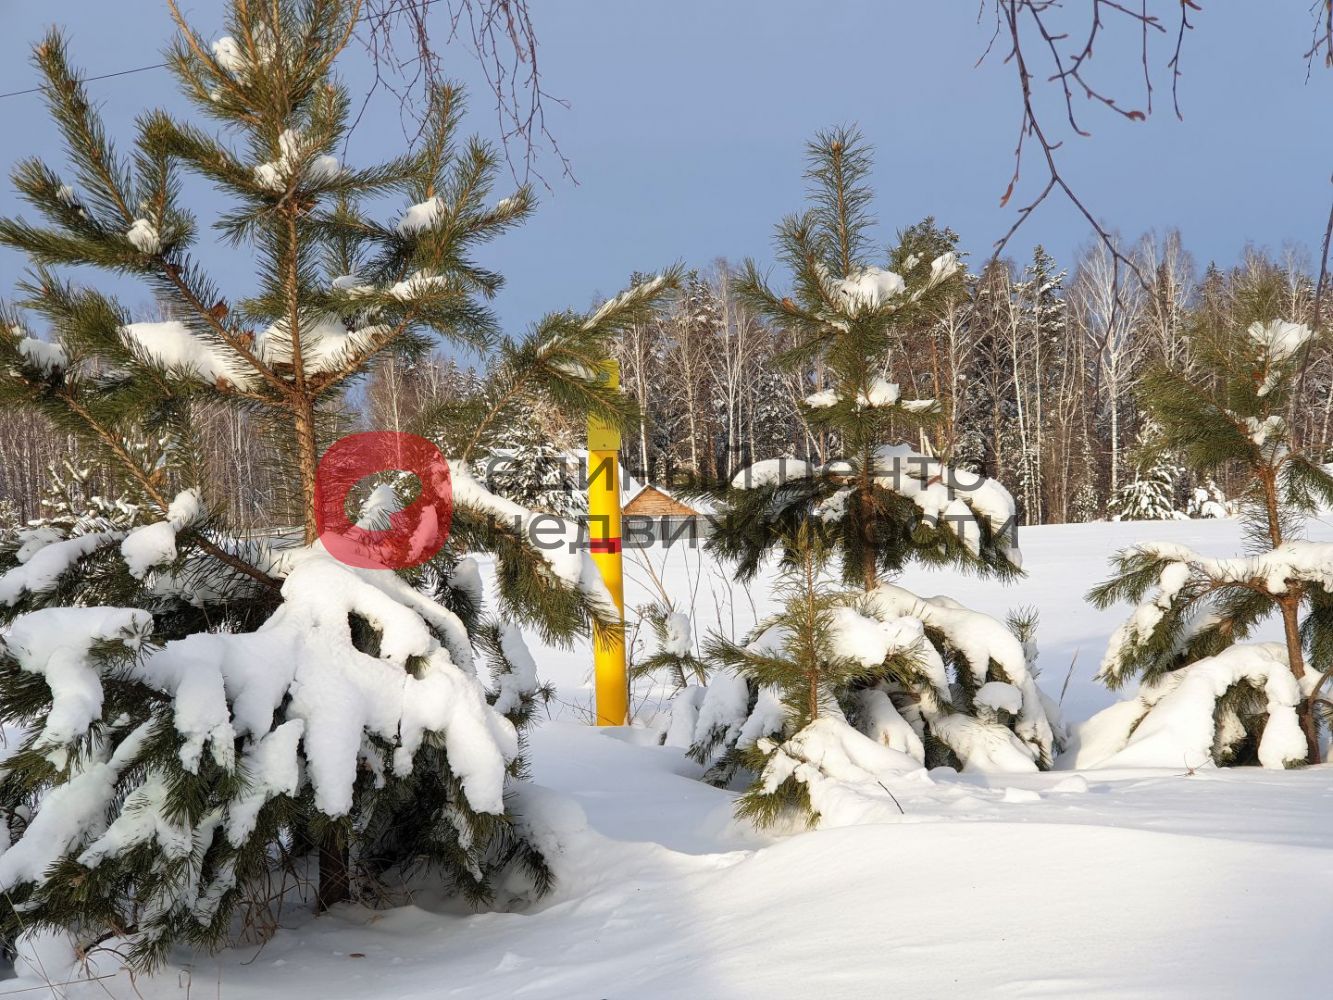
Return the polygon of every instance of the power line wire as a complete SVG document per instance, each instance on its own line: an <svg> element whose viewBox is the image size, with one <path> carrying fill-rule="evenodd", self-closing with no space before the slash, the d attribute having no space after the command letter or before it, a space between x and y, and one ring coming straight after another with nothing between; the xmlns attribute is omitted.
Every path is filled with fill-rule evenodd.
<svg viewBox="0 0 1333 1000"><path fill-rule="evenodd" d="M168 63L161 63L83 78L82 82L93 82L168 67ZM39 86L0 94L0 99L37 93L43 89ZM440 0L420 0L419 4L421 8L431 7ZM391 9L382 12L388 14L403 13L405 10Z"/></svg>
<svg viewBox="0 0 1333 1000"><path fill-rule="evenodd" d="M83 78L83 82L90 82L118 77L158 69L165 68L168 63L160 63L151 65ZM42 90L41 86L0 94L0 99L37 93Z"/></svg>

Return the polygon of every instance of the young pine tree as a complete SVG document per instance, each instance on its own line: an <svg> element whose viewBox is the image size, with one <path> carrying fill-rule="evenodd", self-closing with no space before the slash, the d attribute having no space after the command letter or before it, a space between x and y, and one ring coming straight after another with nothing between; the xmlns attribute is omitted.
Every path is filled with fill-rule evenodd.
<svg viewBox="0 0 1333 1000"><path fill-rule="evenodd" d="M362 13L356 0L232 0L224 36L209 44L170 6L181 33L166 60L197 113L187 122L157 110L141 115L127 155L111 141L58 33L36 47L45 98L64 139L72 173L34 159L19 163L13 181L41 219L0 219L0 241L26 254L32 267L0 323L0 407L7 421L39 411L116 474L136 517L48 525L0 553L0 722L26 734L0 772L0 818L9 847L0 854L0 939L28 930L67 929L83 949L128 936L132 963L151 968L173 943L216 948L273 877L300 886L316 865L320 907L422 867L473 901L492 899L497 873L519 864L540 891L551 875L510 807L523 766L518 728L531 712L536 677L517 624L565 639L611 611L584 553L532 544L529 511L485 492L465 471L487 440L533 400L621 420L625 405L602 385L594 366L626 324L642 320L672 276L644 283L590 314L552 313L517 343L501 338L487 303L503 279L475 263L475 248L523 222L534 206L527 188L495 200L496 156L484 143L459 138L460 95L438 90L417 149L364 168L339 162L351 101L332 69ZM438 406L420 428L442 445L453 466L453 531L437 555L407 571L355 567L333 559L317 537L316 471L351 388L385 358L415 359L442 343L498 352L495 379L461 404ZM231 532L210 489L193 418L203 405L243 412L255 446L289 487L258 532ZM187 175L207 181L230 202L211 227L254 259L253 282L226 290L209 278L197 244L201 225L182 198ZM70 266L136 278L168 305L169 321L137 323L114 297L64 276ZM488 614L469 550L495 553L501 606ZM478 670L483 653L496 668L489 685Z"/></svg>
<svg viewBox="0 0 1333 1000"><path fill-rule="evenodd" d="M1329 591L1333 546L1301 540L1303 519L1333 501L1333 478L1292 441L1286 419L1313 336L1306 326L1273 318L1276 300L1260 291L1247 296L1241 326L1199 330L1194 339L1200 376L1188 378L1165 367L1152 372L1141 385L1141 401L1175 453L1201 477L1227 470L1245 483L1240 505L1249 537L1249 552L1236 558L1210 558L1173 543L1140 544L1115 556L1115 576L1089 593L1099 608L1127 599L1140 604L1132 618L1115 633L1098 676L1116 688L1138 675L1144 683L1134 709L1120 708L1099 748L1084 755L1138 762L1165 753L1164 767L1204 760L1280 766L1320 760L1320 716L1316 709L1321 683L1333 662L1333 592ZM1241 644L1261 622L1275 614L1282 624L1282 643ZM1210 735L1206 742L1188 738L1189 733Z"/></svg>
<svg viewBox="0 0 1333 1000"><path fill-rule="evenodd" d="M1133 478L1119 488L1108 504L1109 512L1114 520L1176 520L1186 516L1177 510L1176 497L1182 471L1168 451L1160 428L1151 424L1140 433L1136 452Z"/></svg>
<svg viewBox="0 0 1333 1000"><path fill-rule="evenodd" d="M768 826L793 809L813 823L820 817L818 768L802 770L794 762L810 760L808 743L830 740L871 743L854 730L837 724L843 719L835 693L857 682L867 682L888 663L875 664L838 644L842 615L855 614L852 595L829 588L821 579L829 554L808 524L788 544L796 559L775 591L782 610L756 627L754 640L742 646L714 636L707 655L766 693L783 722L774 732L760 735L739 752L737 763L757 776L738 802L736 814ZM889 655L910 665L910 650L894 649Z"/></svg>
<svg viewBox="0 0 1333 1000"><path fill-rule="evenodd" d="M803 371L822 371L825 387L805 398L805 418L835 441L837 457L821 466L787 459L762 461L737 473L723 498L709 544L713 550L737 563L741 581L753 578L771 553L779 552L786 567L801 566L806 558L794 541L817 531L843 583L858 588L886 619L911 619L924 633L936 671L896 673L884 696L888 711L909 720L914 739L927 745L931 762L976 768L1031 769L1050 764L1055 728L1020 654L1001 653L986 617L985 640L959 644L939 622L952 616L944 598L923 600L884 581L911 562L959 567L1008 578L1020 573L1012 496L999 482L954 470L939 459L894 442L895 435L928 427L941 417L937 400L902 400L898 384L889 380L891 360L905 333L928 322L942 298L958 290L960 265L951 249L928 256L951 239L933 226L913 228L882 264L872 263L870 154L859 134L845 129L819 135L809 148L810 209L778 225L777 252L790 271L791 295L774 291L750 262L737 286L745 301L796 339L783 361ZM734 770L734 750L753 738L744 721L768 695L752 673L714 679L704 700L688 694L680 700L681 711L698 711L694 755L723 763L722 781ZM992 680L1013 688L1003 715L995 715L977 692ZM971 724L985 719L986 738Z"/></svg>
<svg viewBox="0 0 1333 1000"><path fill-rule="evenodd" d="M958 287L959 263L951 251L929 260L900 245L883 265L872 263L870 153L858 133L844 129L819 135L809 147L810 208L777 226L777 254L790 270L791 295L773 291L752 262L746 263L737 290L760 314L793 332L797 345L782 358L783 363L822 370L825 388L805 399L805 415L811 426L828 432L838 443L840 457L818 468L791 461L760 463L740 472L734 479L712 544L721 555L737 560L743 577L753 576L763 555L793 537L799 523L815 515L836 528L835 554L845 581L869 590L912 560L967 567L1003 576L1017 573L1017 547L1013 544L1012 499L999 483L957 473L932 458L890 443L899 433L931 425L941 414L938 400L905 400L887 376L891 355L902 334Z"/></svg>
<svg viewBox="0 0 1333 1000"><path fill-rule="evenodd" d="M1057 740L1035 681L1030 617L1009 626L943 598L923 599L886 584L869 593L832 587L825 573L830 554L814 524L806 524L787 545L795 555L778 588L780 611L759 624L743 644L712 637L705 655L717 670L700 698L687 689L678 699L680 712L692 721L697 736L690 755L708 766L707 779L725 784L740 773L754 776L738 804L738 814L766 825L792 813L813 822L841 823L839 800L850 794L875 800L893 777L935 765L965 766L976 771L1032 771L1049 764ZM679 724L673 704L672 730Z"/></svg>

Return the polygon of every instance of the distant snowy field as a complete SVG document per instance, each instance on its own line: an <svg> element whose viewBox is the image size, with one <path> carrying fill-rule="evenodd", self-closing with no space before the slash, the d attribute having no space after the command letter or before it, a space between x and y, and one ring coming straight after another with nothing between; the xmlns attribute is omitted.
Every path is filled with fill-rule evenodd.
<svg viewBox="0 0 1333 1000"><path fill-rule="evenodd" d="M530 737L535 787L519 803L558 851L555 893L527 911L466 915L423 896L387 912L348 907L318 920L296 914L264 949L242 948L215 957L180 954L174 968L148 981L114 977L64 988L66 997L223 998L227 1000L478 997L568 998L1025 997L1328 997L1326 951L1333 906L1333 765L1298 771L1069 771L985 778L942 771L899 796L904 815L886 823L784 836L761 836L731 820L731 794L693 780L698 769L678 751L655 746L649 729L595 730L581 724L589 697L589 651L533 648L543 677L557 685L560 702ZM1171 539L1218 556L1238 549L1238 523L1194 521L1026 528L1020 536L1028 578L1006 585L953 574L913 571L902 582L920 594L946 593L992 615L1023 605L1039 609L1042 685L1056 698L1069 675L1063 705L1066 721L1079 722L1116 698L1093 680L1106 639L1124 611L1097 612L1082 601L1087 588L1105 576L1109 554L1136 541ZM746 591L695 549L643 552L627 570L631 607L664 592L694 618L696 637L712 627L739 637L768 606L768 580ZM0 981L0 996L49 996L37 978ZM635 703L645 719L656 709L661 694L642 690ZM1316 523L1310 537L1333 541L1333 523Z"/></svg>

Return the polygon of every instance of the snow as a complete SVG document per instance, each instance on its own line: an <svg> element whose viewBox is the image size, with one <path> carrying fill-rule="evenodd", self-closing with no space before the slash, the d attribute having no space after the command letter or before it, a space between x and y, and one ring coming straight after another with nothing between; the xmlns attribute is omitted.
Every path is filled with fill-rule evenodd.
<svg viewBox="0 0 1333 1000"><path fill-rule="evenodd" d="M135 221L126 233L126 238L136 249L145 254L157 254L161 248L161 242L159 234L152 222L146 219L140 218Z"/></svg>
<svg viewBox="0 0 1333 1000"><path fill-rule="evenodd" d="M119 744L114 754L107 758L96 743L93 754L77 766L70 780L48 792L21 838L0 856L0 892L8 892L18 884L35 880L66 851L88 833L101 831L106 821L106 804L115 793L115 785L122 772L138 755L153 726L151 721L142 724Z"/></svg>
<svg viewBox="0 0 1333 1000"><path fill-rule="evenodd" d="M1216 727L1216 700L1236 683L1248 682L1266 693L1268 718L1257 750L1262 766L1279 769L1305 759L1306 743L1295 712L1301 694L1288 664L1286 647L1276 643L1239 644L1164 676L1158 684L1145 686L1127 708L1118 704L1087 721L1075 733L1081 745L1070 761L1072 767L1172 767L1193 768L1213 766L1211 758Z"/></svg>
<svg viewBox="0 0 1333 1000"><path fill-rule="evenodd" d="M1310 341L1314 335L1308 325L1281 320L1273 320L1267 323L1255 322L1247 329L1247 334L1251 341L1262 349L1271 362L1280 363L1288 361ZM1262 389L1260 395L1265 394Z"/></svg>
<svg viewBox="0 0 1333 1000"><path fill-rule="evenodd" d="M918 762L923 763L925 759L925 750L921 739L909 722L900 714L887 694L881 690L873 688L861 692L859 711L862 718L862 730L873 739L892 749L908 755Z"/></svg>
<svg viewBox="0 0 1333 1000"><path fill-rule="evenodd" d="M535 691L538 685L537 667L520 630L512 623L506 622L501 626L499 639L502 653L511 669L499 677L499 690L493 708L502 715L510 714L520 709L523 697Z"/></svg>
<svg viewBox="0 0 1333 1000"><path fill-rule="evenodd" d="M633 300L651 297L664 287L668 276L660 274L626 289L614 297L605 301L582 325L585 330L592 330L609 315Z"/></svg>
<svg viewBox="0 0 1333 1000"><path fill-rule="evenodd" d="M399 235L405 237L413 236L421 232L432 228L444 218L445 209L444 200L437 195L409 207L399 221L397 228Z"/></svg>
<svg viewBox="0 0 1333 1000"><path fill-rule="evenodd" d="M479 607L484 599L484 584L477 560L471 557L464 557L455 565L449 577L449 586L466 594L474 607Z"/></svg>
<svg viewBox="0 0 1333 1000"><path fill-rule="evenodd" d="M698 722L699 709L709 689L698 685L690 685L678 693L671 703L666 728L662 735L662 745L687 750L693 743Z"/></svg>
<svg viewBox="0 0 1333 1000"><path fill-rule="evenodd" d="M1021 709L1023 697L1021 691L1012 684L996 681L990 681L980 687L977 692L974 699L978 704L983 705L996 711L1003 711L1016 716Z"/></svg>
<svg viewBox="0 0 1333 1000"><path fill-rule="evenodd" d="M831 612L829 626L830 648L834 655L855 661L864 666L873 667L883 662L890 653L909 650L922 640L923 634L920 622L909 618L897 618L887 621L865 614L852 607L837 607Z"/></svg>
<svg viewBox="0 0 1333 1000"><path fill-rule="evenodd" d="M68 358L63 348L58 344L51 343L30 337L22 337L18 343L18 350L27 362L40 371L45 377L68 367Z"/></svg>
<svg viewBox="0 0 1333 1000"><path fill-rule="evenodd" d="M214 58L223 69L235 76L241 77L249 65L248 61L240 45L231 36L223 36L212 44L211 49Z"/></svg>
<svg viewBox="0 0 1333 1000"><path fill-rule="evenodd" d="M695 718L694 741L704 740L711 732L721 736L723 745L735 743L748 712L749 693L745 679L729 669L724 668L713 673L697 707L692 704L690 713ZM673 717L673 729L677 722Z"/></svg>
<svg viewBox="0 0 1333 1000"><path fill-rule="evenodd" d="M242 387L253 379L250 370L238 367L238 361L228 349L211 345L179 321L170 321L132 323L120 328L120 335L127 346L146 361L166 368L175 369L210 383L224 379Z"/></svg>
<svg viewBox="0 0 1333 1000"><path fill-rule="evenodd" d="M807 406L817 409L834 407L838 403L840 398L836 392L830 389L825 389L809 395L804 400Z"/></svg>
<svg viewBox="0 0 1333 1000"><path fill-rule="evenodd" d="M326 154L310 157L305 138L299 131L289 129L283 131L279 137L279 157L254 167L255 182L267 190L278 192L285 190L292 179L293 171L299 166L303 167L300 179L307 183L316 185L336 180L343 172L342 166L336 157Z"/></svg>
<svg viewBox="0 0 1333 1000"><path fill-rule="evenodd" d="M675 657L686 657L693 653L692 647L691 624L689 616L679 612L670 612L666 618L666 637L662 648L662 652Z"/></svg>
<svg viewBox="0 0 1333 1000"><path fill-rule="evenodd" d="M357 297L373 293L375 289L373 285L364 282L358 274L353 273L338 276L331 280L331 288L346 292L353 297Z"/></svg>
<svg viewBox="0 0 1333 1000"><path fill-rule="evenodd" d="M248 780L247 790L241 799L230 807L225 827L228 843L240 846L254 830L260 809L271 799L280 795L295 795L300 787L299 741L304 733L304 722L298 718L282 723L253 744L242 760L242 769Z"/></svg>
<svg viewBox="0 0 1333 1000"><path fill-rule="evenodd" d="M1167 998L1324 995L1327 975L1318 960L1333 911L1327 815L1333 768L1299 772L1096 772L1085 789L1071 788L1067 773L1007 777L993 786L976 779L889 782L906 816L884 795L885 812L877 823L762 838L730 820L734 794L696 781L678 749L641 745L637 733L550 722L532 734L535 786L514 797L518 822L555 860L557 887L549 898L490 914L458 913L426 891L387 911L348 905L320 918L284 910L283 930L266 945L241 947L213 958L181 954L163 973L134 983L145 1000L173 1000L204 985L230 1000L317 996L331 1000L441 995L518 996L547 1000L589 996L804 998L816 987L822 996L1075 996ZM124 974L70 988L72 1000L136 996ZM0 992L43 983L34 975L0 984ZM48 976L69 955L52 942Z"/></svg>
<svg viewBox="0 0 1333 1000"><path fill-rule="evenodd" d="M263 947L246 945L212 958L181 952L162 973L133 984L147 1000L181 997L191 980L233 1000L316 995L334 1000L440 993L543 998L608 995L608 981L635 996L809 996L812 986L830 997L1043 995L1166 998L1324 995L1328 976L1318 960L1333 912L1328 803L1333 800L1333 765L1296 770L1190 769L1180 759L1161 766L1008 774L920 772L914 753L892 742L893 721L886 711L870 745L902 754L876 764L862 743L822 737L813 749L828 771L882 775L890 792L841 798L834 778L822 777L826 815L875 822L762 836L731 817L736 792L707 786L677 740L658 747L655 728L599 729L576 723L591 692L588 646L570 649L534 644L531 655L570 709L555 704L528 736L535 785L513 795L515 822L555 857L556 889L533 905L520 884L501 887L499 913L461 913L426 888L389 910L347 905L319 918L284 910L283 929ZM1107 574L1107 556L1135 542L1173 543L1209 557L1236 551L1242 527L1233 520L1049 526L1021 530L1029 576L1015 584L912 566L896 584L913 593L952 593L980 612L999 618L1016 605L1034 605L1042 615L1038 636L1053 693L1070 673L1062 701L1066 715L1082 720L1109 705L1141 712L1094 679L1099 654L1126 609L1094 610L1081 595ZM774 608L768 573L746 589L729 583L699 550L677 547L627 555L626 604L650 601L654 584L635 562L651 560L701 632L743 633ZM0 875L44 867L60 848L24 838L21 854L0 853ZM68 988L74 998L136 995L124 973ZM98 837L105 817L76 810L99 797L66 796L56 805ZM298 654L296 639L238 680L261 691L274 665ZM278 786L292 777L294 760L275 743L272 763L256 769ZM43 978L25 965L25 977L0 983L0 992L42 986ZM1311 541L1333 540L1333 523L1315 521ZM53 941L47 973L70 956ZM874 690L867 717L893 703ZM483 580L494 581L492 560L477 557ZM1281 637L1269 622L1259 640Z"/></svg>
<svg viewBox="0 0 1333 1000"><path fill-rule="evenodd" d="M42 594L56 587L62 577L72 569L80 559L121 538L123 533L116 531L104 531L85 534L62 540L48 540L38 548L30 545L35 539L31 537L18 554L23 561L17 566L0 576L0 603L12 607L26 594Z"/></svg>
<svg viewBox="0 0 1333 1000"><path fill-rule="evenodd" d="M906 284L902 276L892 271L875 267L868 267L853 272L843 279L833 279L828 282L835 294L840 305L852 316L877 310L906 292Z"/></svg>
<svg viewBox="0 0 1333 1000"><path fill-rule="evenodd" d="M177 494L168 506L167 519L176 531L195 523L202 515L203 510L201 494L197 488L189 488Z"/></svg>
<svg viewBox="0 0 1333 1000"><path fill-rule="evenodd" d="M145 611L100 607L45 608L19 616L11 623L3 639L5 653L13 658L22 672L41 676L51 691L52 705L35 746L60 748L87 734L91 723L101 715L103 691L98 671L88 659L92 646L100 641L117 640L135 648L152 627L152 617Z"/></svg>
<svg viewBox="0 0 1333 1000"><path fill-rule="evenodd" d="M396 283L389 288L389 294L400 301L409 301L430 294L433 290L447 288L450 280L443 276L426 274L418 272L401 281Z"/></svg>
<svg viewBox="0 0 1333 1000"><path fill-rule="evenodd" d="M899 385L877 377L871 380L869 386L857 395L857 406L863 408L874 408L892 406L898 402L900 394Z"/></svg>
<svg viewBox="0 0 1333 1000"><path fill-rule="evenodd" d="M310 373L330 370L339 366L349 355L360 351L387 328L374 325L350 331L340 318L329 313L312 322L303 323L299 328L302 365L305 372ZM287 319L281 319L260 332L255 338L255 353L268 364L292 364L294 360L294 349Z"/></svg>
<svg viewBox="0 0 1333 1000"><path fill-rule="evenodd" d="M929 285L933 286L956 274L962 268L956 253L952 251L948 251L931 261L931 273L928 280Z"/></svg>
<svg viewBox="0 0 1333 1000"><path fill-rule="evenodd" d="M144 579L152 568L168 564L176 559L176 533L171 523L164 521L143 526L132 530L121 543L121 553L131 575L138 579Z"/></svg>
<svg viewBox="0 0 1333 1000"><path fill-rule="evenodd" d="M806 787L819 829L827 829L890 820L902 811L888 785L902 785L902 779L927 783L931 781L917 759L868 738L840 719L821 716L780 745L768 737L758 742L761 750L771 753L758 782L763 792L770 793L790 777Z"/></svg>

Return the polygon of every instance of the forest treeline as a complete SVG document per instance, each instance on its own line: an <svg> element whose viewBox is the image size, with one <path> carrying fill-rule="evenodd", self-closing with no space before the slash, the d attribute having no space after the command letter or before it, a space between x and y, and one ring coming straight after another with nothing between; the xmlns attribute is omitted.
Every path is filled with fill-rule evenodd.
<svg viewBox="0 0 1333 1000"><path fill-rule="evenodd" d="M1251 248L1234 267L1198 266L1176 230L1122 247L1135 267L1117 266L1108 247L1094 241L1074 260L1062 263L1038 245L1026 260L985 261L968 275L962 291L899 338L875 374L900 387L902 398L938 400L946 419L928 432L904 427L900 436L919 449L1004 483L1015 496L1022 524L1077 522L1116 516L1152 518L1220 513L1229 483L1197 480L1162 447L1136 399L1140 376L1158 364L1200 379L1191 343L1235 322L1236 304L1257 289L1281 296L1280 313L1299 323L1313 321L1315 280L1307 256L1292 248L1277 255ZM786 456L820 463L839 453L836 439L807 420L802 402L825 388L820 365L793 357L790 332L758 318L735 291L737 268L721 260L688 273L680 291L650 322L635 325L617 346L624 390L635 399L640 416L624 437L624 463L641 479L667 485L723 483L753 461ZM110 479L82 459L72 441L37 419L0 426L0 518L11 521L39 517L53 478L91 494L115 492ZM390 358L373 371L343 417L347 427L412 430L424 413L480 393L485 380L466 361L435 357L412 363ZM204 409L199 415L215 496L224 497L241 524L258 518L276 489L272 462L255 445L243 412ZM1333 446L1333 352L1316 346L1289 416L1294 439L1310 453L1327 459ZM582 429L536 410L495 445L535 461L581 445ZM899 233L900 254L929 260L950 249L961 254L959 234L928 219ZM550 498L574 483L554 463L515 485L528 503L557 508Z"/></svg>

